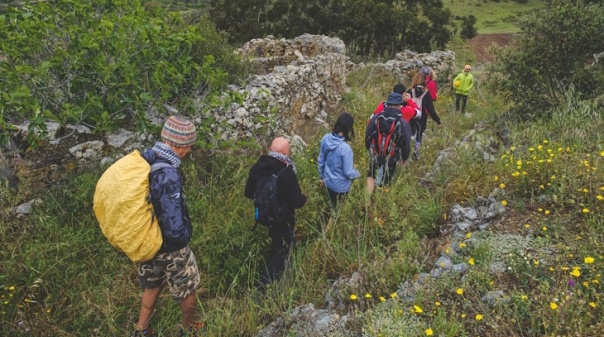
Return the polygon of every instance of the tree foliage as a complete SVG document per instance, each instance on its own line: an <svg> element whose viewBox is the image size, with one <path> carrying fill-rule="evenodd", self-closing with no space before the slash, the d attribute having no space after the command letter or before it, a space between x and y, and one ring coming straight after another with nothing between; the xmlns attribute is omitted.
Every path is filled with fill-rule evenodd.
<svg viewBox="0 0 604 337"><path fill-rule="evenodd" d="M204 19L194 25L187 25L177 13L168 13L158 6L144 6L137 0L48 0L9 8L0 15L0 127L5 142L13 123L30 120L30 131L44 131L44 120L49 119L64 123L84 123L99 131L116 127L118 122L133 121L142 129L148 127L144 116L148 107L167 103L185 110L190 106L189 98L210 95L228 83L229 74L237 74L242 68L213 26ZM31 142L36 136L36 132L30 132Z"/></svg>
<svg viewBox="0 0 604 337"><path fill-rule="evenodd" d="M307 33L340 37L354 54L365 56L370 55L392 55L399 50L408 49L420 52L426 52L435 48L443 48L452 36L448 28L451 14L449 10L444 8L441 0L311 0L300 1L280 0L211 0L211 16L218 29L228 31L231 43L242 44L253 38L259 38L269 35L287 38L291 38Z"/></svg>
<svg viewBox="0 0 604 337"><path fill-rule="evenodd" d="M510 46L496 49L497 60L489 69L491 83L496 91L516 104L516 110L520 113L529 112L535 115L548 116L551 109L563 100L567 91L574 90L579 98L587 99L602 95L604 86L604 67L601 63L593 64L594 55L604 51L604 5L598 2L567 0L548 0L545 9L528 14L520 22L521 33L514 38Z"/></svg>
<svg viewBox="0 0 604 337"><path fill-rule="evenodd" d="M460 34L460 36L464 39L471 39L477 35L477 31L474 25L476 23L477 19L474 15L470 15L466 17L462 17L462 28Z"/></svg>

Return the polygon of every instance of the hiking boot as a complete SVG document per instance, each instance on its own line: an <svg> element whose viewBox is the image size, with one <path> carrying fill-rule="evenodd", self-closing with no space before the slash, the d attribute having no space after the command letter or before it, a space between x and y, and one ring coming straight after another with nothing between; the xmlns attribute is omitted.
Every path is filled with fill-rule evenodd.
<svg viewBox="0 0 604 337"><path fill-rule="evenodd" d="M157 335L155 331L150 328L144 328L146 329L139 330L137 329L132 336L133 337L157 337Z"/></svg>
<svg viewBox="0 0 604 337"><path fill-rule="evenodd" d="M200 337L206 330L205 324L203 322L199 322L195 321L188 329L181 329L179 336L180 337Z"/></svg>

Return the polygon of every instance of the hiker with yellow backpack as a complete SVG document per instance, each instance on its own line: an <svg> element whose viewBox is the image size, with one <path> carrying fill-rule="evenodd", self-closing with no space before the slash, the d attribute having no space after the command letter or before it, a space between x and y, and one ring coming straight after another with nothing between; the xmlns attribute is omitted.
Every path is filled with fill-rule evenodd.
<svg viewBox="0 0 604 337"><path fill-rule="evenodd" d="M455 91L456 98L455 102L456 112L458 112L460 107L460 100L462 101L461 114L465 113L466 106L468 97L470 91L473 87L473 76L474 75L470 74L471 69L471 65L465 65L464 70L456 76L453 82L453 86Z"/></svg>
<svg viewBox="0 0 604 337"><path fill-rule="evenodd" d="M183 192L183 179L178 169L182 160L191 150L196 141L196 129L193 123L183 118L172 116L165 121L161 133L161 141L141 154L138 149L118 160L107 169L98 181L95 191L93 208L102 231L112 245L125 253L138 266L138 279L143 290L140 312L136 328L132 336L138 337L158 336L148 325L161 292L166 285L173 298L179 302L182 314L182 327L181 336L196 336L202 324L193 321L197 304L196 291L200 284L200 273L195 256L188 245L192 237L192 226Z"/></svg>

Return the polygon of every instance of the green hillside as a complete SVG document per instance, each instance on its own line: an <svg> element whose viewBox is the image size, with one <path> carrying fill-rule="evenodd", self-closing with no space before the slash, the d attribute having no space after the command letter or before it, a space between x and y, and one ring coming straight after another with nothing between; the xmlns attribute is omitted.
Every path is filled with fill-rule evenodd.
<svg viewBox="0 0 604 337"><path fill-rule="evenodd" d="M467 115L455 111L455 96L444 74L439 80L439 99L434 103L443 125L439 126L429 119L419 158L397 167L393 183L368 196L363 178L354 181L349 196L335 212L330 212L327 193L316 172L320 138L331 130L327 126L304 139L307 146L292 153L301 187L309 202L296 213L296 243L286 273L263 293L254 287L270 244L264 226L252 231L253 203L242 195L249 168L263 151L254 139L226 144L219 149L196 149L179 166L185 177L185 192L194 231L190 246L197 257L202 276L195 319L206 323L205 336L252 337L271 325L284 324L265 336L344 337L599 337L604 335L604 97L604 68L586 57L604 50L604 7L594 0L589 12L569 0L566 7L542 13L533 25L542 29L520 35L526 38L517 50L502 51L496 63L471 69L476 83L469 96ZM29 337L130 336L138 318L141 296L136 267L105 240L92 211L93 193L103 167L81 167L62 150L58 153L11 145L8 159L16 168L18 189L0 180L0 336ZM371 158L366 149L363 137L369 113L389 94L396 79L390 74L370 67L355 67L346 74L347 89L338 108L331 111L327 122L333 122L342 110L354 115L356 136L351 142L355 166L364 178ZM163 336L179 336L181 315L179 304L164 289L149 325ZM306 322L289 317L293 310L306 305L325 311L330 298L340 310L320 322L331 332L301 332ZM471 210L460 218L481 220L463 230L457 209L472 209L483 214L493 206L497 216L473 217ZM31 200L31 213L16 215L13 210ZM15 102L31 96L18 92L1 98ZM436 276L431 272L448 264L460 267ZM513 3L482 2L481 6L524 6ZM33 36L18 40L25 47L33 42ZM209 128L198 131L198 136L213 135ZM582 22L581 27L567 20L568 16ZM339 279L338 293L329 292ZM147 21L131 25L150 28ZM211 45L212 57L221 48ZM2 66L1 79L10 67ZM216 68L210 63L203 73ZM84 68L92 77L97 72Z"/></svg>
<svg viewBox="0 0 604 337"><path fill-rule="evenodd" d="M517 32L518 28L514 24L518 15L522 14L535 9L544 7L543 1L539 0L529 0L524 4L512 0L496 1L472 0L444 0L443 2L446 8L450 9L453 17L455 21L461 24L461 20L455 20L456 17L460 17L474 15L477 19L476 27L479 34L512 33Z"/></svg>

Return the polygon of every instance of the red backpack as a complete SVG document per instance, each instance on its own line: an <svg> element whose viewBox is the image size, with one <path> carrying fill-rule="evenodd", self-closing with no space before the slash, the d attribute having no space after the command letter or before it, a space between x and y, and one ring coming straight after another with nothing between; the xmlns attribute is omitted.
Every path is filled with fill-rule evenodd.
<svg viewBox="0 0 604 337"><path fill-rule="evenodd" d="M374 131L372 137L372 145L371 147L374 154L378 156L379 159L387 159L393 156L395 152L395 143L397 136L395 131L400 120L400 111L395 108L386 108L383 112L377 115L374 119Z"/></svg>

